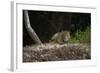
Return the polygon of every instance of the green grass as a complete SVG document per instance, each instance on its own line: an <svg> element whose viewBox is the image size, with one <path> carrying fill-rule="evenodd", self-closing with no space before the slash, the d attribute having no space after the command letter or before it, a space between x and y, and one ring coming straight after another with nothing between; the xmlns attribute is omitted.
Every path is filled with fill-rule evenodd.
<svg viewBox="0 0 100 73"><path fill-rule="evenodd" d="M83 31L77 30L75 34L75 36L72 36L69 41L71 43L90 43L91 41L91 31L90 27L88 27L84 30L86 31Z"/></svg>

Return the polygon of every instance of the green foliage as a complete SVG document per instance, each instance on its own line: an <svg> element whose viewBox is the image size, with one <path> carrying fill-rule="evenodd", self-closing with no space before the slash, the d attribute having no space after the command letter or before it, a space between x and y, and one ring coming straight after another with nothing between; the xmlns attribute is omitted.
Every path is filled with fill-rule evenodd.
<svg viewBox="0 0 100 73"><path fill-rule="evenodd" d="M91 41L91 31L90 27L88 27L84 30L86 31L77 30L75 34L75 36L71 37L69 41L71 43L90 43Z"/></svg>

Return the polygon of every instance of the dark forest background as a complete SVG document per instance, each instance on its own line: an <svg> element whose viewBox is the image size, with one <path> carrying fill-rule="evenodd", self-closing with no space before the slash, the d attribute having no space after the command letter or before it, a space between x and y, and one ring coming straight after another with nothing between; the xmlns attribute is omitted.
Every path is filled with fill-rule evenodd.
<svg viewBox="0 0 100 73"><path fill-rule="evenodd" d="M85 31L88 26L90 29L91 23L91 14L89 13L84 13L68 12L61 12L45 11L36 11L30 10L28 11L29 15L30 23L32 27L35 31L38 36L43 43L49 42L49 41L52 36L53 35L57 32L63 31L65 30L70 31L71 35L71 36L75 36L75 34L78 30L83 31ZM25 28L24 13L23 16L23 46L34 44L34 43L31 38L27 32L26 28Z"/></svg>

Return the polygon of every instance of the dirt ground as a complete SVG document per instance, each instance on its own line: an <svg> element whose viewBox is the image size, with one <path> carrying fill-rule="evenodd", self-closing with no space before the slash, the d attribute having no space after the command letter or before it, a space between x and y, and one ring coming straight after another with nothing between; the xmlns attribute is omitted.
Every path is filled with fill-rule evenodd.
<svg viewBox="0 0 100 73"><path fill-rule="evenodd" d="M70 44L61 44L63 45L56 44L44 43L46 44L37 45L33 45L24 47L23 50L23 62L37 62L52 61L56 61L71 60L80 60L91 59L91 48L89 44L77 44L79 43L73 44L68 43Z"/></svg>

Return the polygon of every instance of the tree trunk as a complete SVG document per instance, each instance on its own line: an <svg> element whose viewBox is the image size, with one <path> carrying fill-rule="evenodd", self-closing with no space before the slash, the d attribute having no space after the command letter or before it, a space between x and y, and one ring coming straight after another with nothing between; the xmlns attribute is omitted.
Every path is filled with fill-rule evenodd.
<svg viewBox="0 0 100 73"><path fill-rule="evenodd" d="M42 44L41 40L39 38L32 27L31 26L29 18L28 11L26 9L24 12L25 25L25 26L27 30L28 32L28 33L33 40L36 44Z"/></svg>

